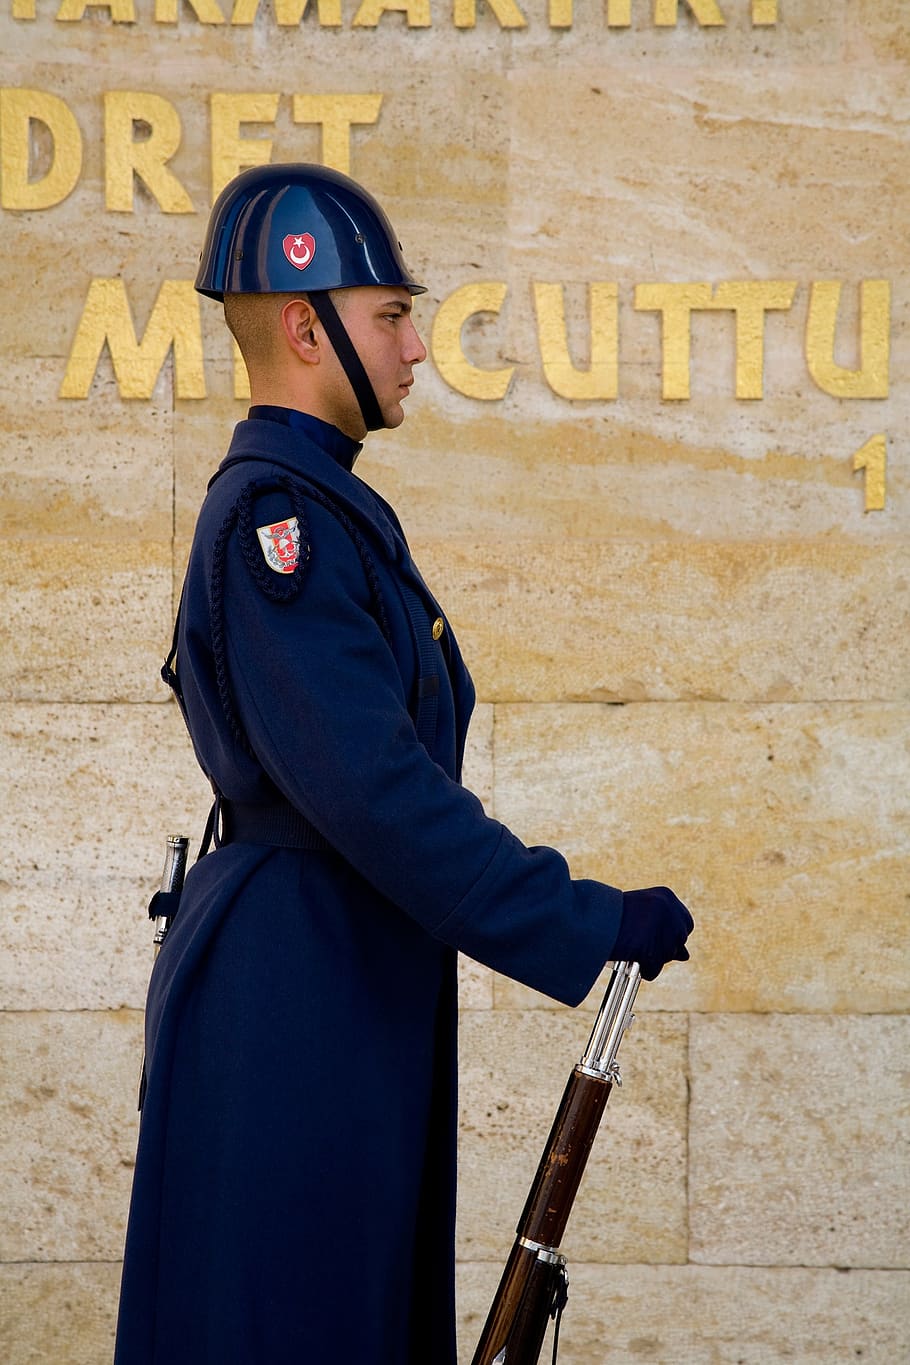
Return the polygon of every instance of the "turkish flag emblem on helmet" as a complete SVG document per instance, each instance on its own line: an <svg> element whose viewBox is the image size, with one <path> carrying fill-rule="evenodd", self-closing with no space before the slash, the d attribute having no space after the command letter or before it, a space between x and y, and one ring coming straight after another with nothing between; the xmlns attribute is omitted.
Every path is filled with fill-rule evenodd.
<svg viewBox="0 0 910 1365"><path fill-rule="evenodd" d="M308 233L290 234L284 237L282 245L285 255L289 262L299 270L303 270L310 264L314 257L316 248L314 237Z"/></svg>

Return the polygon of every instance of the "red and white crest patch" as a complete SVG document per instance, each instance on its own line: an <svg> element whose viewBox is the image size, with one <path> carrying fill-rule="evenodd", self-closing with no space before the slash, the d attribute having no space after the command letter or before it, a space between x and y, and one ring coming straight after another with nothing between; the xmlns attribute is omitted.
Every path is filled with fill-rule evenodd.
<svg viewBox="0 0 910 1365"><path fill-rule="evenodd" d="M284 237L282 245L286 257L291 264L300 270L304 270L311 262L315 256L316 245L314 237L309 233L304 232L299 234L290 234Z"/></svg>
<svg viewBox="0 0 910 1365"><path fill-rule="evenodd" d="M294 571L299 561L300 536L297 517L293 517L281 522L256 528L266 564L277 573L288 574Z"/></svg>

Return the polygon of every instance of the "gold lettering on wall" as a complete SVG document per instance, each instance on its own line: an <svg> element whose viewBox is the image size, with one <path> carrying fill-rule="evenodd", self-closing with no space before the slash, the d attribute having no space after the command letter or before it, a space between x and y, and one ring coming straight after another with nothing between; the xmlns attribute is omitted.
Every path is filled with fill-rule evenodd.
<svg viewBox="0 0 910 1365"><path fill-rule="evenodd" d="M715 0L686 0L701 27L725 26L724 16ZM632 0L606 0L606 21L609 28L629 28L632 22ZM571 28L573 21L573 0L549 0L548 15L550 28ZM750 0L753 25L776 25L778 18L778 0ZM678 22L678 0L654 0L654 21L657 26L676 27Z"/></svg>
<svg viewBox="0 0 910 1365"><path fill-rule="evenodd" d="M110 211L132 213L134 208L134 175L141 179L164 213L194 213L194 205L182 185L166 164L181 146L182 130L179 114L173 105L161 96L147 92L125 91L104 92L105 207ZM136 125L149 129L149 135L140 141L135 140Z"/></svg>
<svg viewBox="0 0 910 1365"><path fill-rule="evenodd" d="M797 286L797 281L773 281L735 281L718 284L714 291L712 306L718 309L732 309L736 316L736 352L735 392L738 399L762 399L763 385L765 314L768 310L785 310L790 309Z"/></svg>
<svg viewBox="0 0 910 1365"><path fill-rule="evenodd" d="M220 25L226 22L225 17L215 0L185 0L191 7L200 23L212 25ZM181 0L155 0L154 22L165 24L177 24Z"/></svg>
<svg viewBox="0 0 910 1365"><path fill-rule="evenodd" d="M528 21L514 0L484 0L497 19L501 28L508 29L525 28ZM453 11L455 28L473 28L476 24L476 14L477 0L454 0Z"/></svg>
<svg viewBox="0 0 910 1365"><path fill-rule="evenodd" d="M41 210L57 205L71 193L78 181L82 170L83 144L78 124L67 104L57 96L39 90L0 88L0 204L7 210ZM43 124L48 131L51 143L51 162L45 174L31 181L31 125L33 121Z"/></svg>
<svg viewBox="0 0 910 1365"><path fill-rule="evenodd" d="M607 24L611 27L631 27L631 0L607 0Z"/></svg>
<svg viewBox="0 0 910 1365"><path fill-rule="evenodd" d="M456 391L468 397L489 401L502 399L507 392L515 366L489 370L482 369L472 364L464 355L461 338L464 325L474 315L485 312L499 314L507 292L507 285L496 280L463 285L441 303L433 321L431 337L431 347L434 363L444 381Z"/></svg>
<svg viewBox="0 0 910 1365"><path fill-rule="evenodd" d="M135 23L136 17L133 0L62 0L55 19L61 22L75 22L83 19L87 8L104 8L110 10L111 20L115 23Z"/></svg>
<svg viewBox="0 0 910 1365"><path fill-rule="evenodd" d="M407 16L408 27L427 27L431 26L430 0L363 0L352 21L352 26L376 27L383 13L390 11L404 12Z"/></svg>
<svg viewBox="0 0 910 1365"><path fill-rule="evenodd" d="M886 280L864 280L860 287L860 364L858 369L842 368L834 359L838 316L842 287L841 281L815 281L811 287L806 336L806 355L809 371L816 384L825 392L840 398L886 398L889 391L890 285Z"/></svg>
<svg viewBox="0 0 910 1365"><path fill-rule="evenodd" d="M350 173L350 156L351 128L353 124L374 124L378 119L383 97L381 94L359 94L353 95L332 94L328 95L295 95L293 99L293 118L295 123L320 123L322 130L321 160L323 164L346 174Z"/></svg>
<svg viewBox="0 0 910 1365"><path fill-rule="evenodd" d="M406 13L409 28L429 27L432 23L431 0L362 0L351 26L376 27L382 15L390 11ZM65 23L86 20L88 10L107 9L113 23L137 23L148 17L142 12L136 15L135 0L60 0L56 19ZM260 0L234 0L229 21L216 0L185 0L198 23L213 25L250 26L260 11ZM516 0L483 0L503 29L527 27L527 21ZM285 27L300 26L310 0L269 0L276 24ZM647 9L656 27L677 27L680 0L640 0L642 10ZM684 0L701 28L725 26L726 22L718 0ZM605 0L607 28L630 28L632 21L632 0ZM548 0L547 19L550 29L569 29L573 23L573 0ZM753 26L775 26L778 22L779 0L750 0ZM319 28L343 26L341 0L316 0ZM179 22L182 0L154 0L153 23L174 25ZM475 27L477 0L453 0L452 19L456 28ZM37 0L8 0L13 20L35 21Z"/></svg>
<svg viewBox="0 0 910 1365"><path fill-rule="evenodd" d="M551 389L559 396L573 400L613 400L618 395L618 286L614 283L594 282L589 285L590 363L586 369L576 368L569 353L565 314L564 289L562 285L534 281L533 288L539 347L544 375Z"/></svg>
<svg viewBox="0 0 910 1365"><path fill-rule="evenodd" d="M211 118L211 180L213 201L228 183L243 169L270 163L273 140L269 137L247 138L241 134L241 125L249 123L274 123L278 109L279 93L256 93L234 94L215 92L210 95Z"/></svg>
<svg viewBox="0 0 910 1365"><path fill-rule="evenodd" d="M766 313L790 308L798 285L793 280L737 281L708 284L648 282L635 287L634 308L661 313L662 396L673 401L690 397L691 312L732 311L736 327L735 366L737 399L763 399ZM617 283L598 281L573 287L588 290L588 345L578 344L589 363L575 362L570 351L567 320L567 284L531 281L538 347L544 379L552 392L569 401L616 401L619 388L619 308ZM859 370L842 369L832 360L840 285L830 281L809 287L817 292L807 342L807 360L824 390L837 399L874 399L886 397L890 346L888 281L863 281L863 364ZM466 356L463 335L471 320L481 314L499 315L509 290L506 282L493 280L462 285L440 303L431 327L431 352L439 374L451 388L469 398L493 401L506 397L516 365L485 367ZM92 285L67 369L63 397L86 396L100 352L110 333L112 354L123 359L124 374L137 348L122 283L103 280ZM180 321L190 283L172 281L160 298L138 356L153 371L137 387L127 373L123 397L149 396L168 344L161 333L177 334L178 393L204 397L199 339L195 339L195 321ZM235 389L238 396L246 396L246 372L236 359Z"/></svg>
<svg viewBox="0 0 910 1365"><path fill-rule="evenodd" d="M298 26L302 20L307 8L308 0L272 0L276 21L279 26ZM340 27L342 23L341 0L317 0L317 14L320 27ZM236 26L252 25L258 12L260 0L235 0L230 22Z"/></svg>
<svg viewBox="0 0 910 1365"><path fill-rule="evenodd" d="M662 315L662 397L669 400L684 400L690 398L691 311L712 308L712 290L710 284L698 283L649 283L636 285L634 307L640 311L659 311Z"/></svg>
<svg viewBox="0 0 910 1365"><path fill-rule="evenodd" d="M883 510L886 502L886 434L880 433L870 438L854 455L853 466L854 472L865 471L865 512Z"/></svg>
<svg viewBox="0 0 910 1365"><path fill-rule="evenodd" d="M87 398L105 344L107 345L122 399L149 399L168 353L173 349L175 394L180 398L193 399L206 397L199 297L191 281L163 280L141 342L137 338L124 283L120 278L93 278L71 349L59 396L63 398Z"/></svg>
<svg viewBox="0 0 910 1365"><path fill-rule="evenodd" d="M778 18L778 0L752 0L752 21L755 26L765 25L772 26L777 24Z"/></svg>
<svg viewBox="0 0 910 1365"><path fill-rule="evenodd" d="M715 0L685 0L700 26L725 26L725 20ZM655 26L676 27L678 19L678 0L655 0L654 19Z"/></svg>

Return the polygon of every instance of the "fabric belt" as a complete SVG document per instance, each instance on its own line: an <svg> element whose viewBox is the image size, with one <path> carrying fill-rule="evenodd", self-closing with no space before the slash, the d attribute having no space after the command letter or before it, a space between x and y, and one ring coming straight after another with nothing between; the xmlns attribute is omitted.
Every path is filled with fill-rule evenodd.
<svg viewBox="0 0 910 1365"><path fill-rule="evenodd" d="M334 848L308 820L294 807L285 801L268 805L233 802L222 799L220 809L222 828L219 843L242 842L272 845L282 847L335 852Z"/></svg>

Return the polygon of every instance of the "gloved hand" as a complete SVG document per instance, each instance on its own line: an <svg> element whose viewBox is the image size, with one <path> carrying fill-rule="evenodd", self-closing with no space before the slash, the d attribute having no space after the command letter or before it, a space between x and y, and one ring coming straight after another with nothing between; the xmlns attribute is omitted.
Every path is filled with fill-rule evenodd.
<svg viewBox="0 0 910 1365"><path fill-rule="evenodd" d="M639 962L643 979L654 980L668 961L688 961L689 954L684 945L694 926L693 918L681 901L667 887L658 887L623 892L623 910L617 937L611 952L611 960Z"/></svg>

